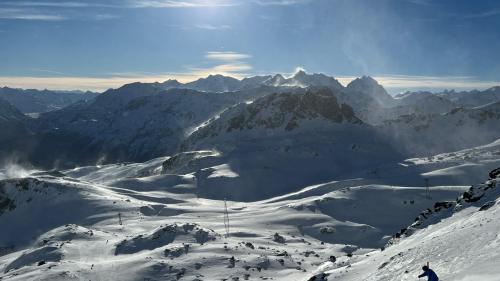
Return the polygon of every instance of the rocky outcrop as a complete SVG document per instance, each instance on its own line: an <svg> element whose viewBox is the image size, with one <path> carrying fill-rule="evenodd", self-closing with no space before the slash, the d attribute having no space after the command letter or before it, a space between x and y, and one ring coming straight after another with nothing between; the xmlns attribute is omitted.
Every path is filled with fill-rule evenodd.
<svg viewBox="0 0 500 281"><path fill-rule="evenodd" d="M415 219L414 223L394 234L392 239L388 242L387 246L393 245L399 241L399 239L412 235L416 230L424 228L429 225L437 222L445 218L450 217L453 213L469 206L477 206L479 211L484 211L496 204L496 200L500 194L499 195L500 185L500 167L490 172L490 179L480 184L472 186L454 201L438 202L435 203L433 209L430 208L420 213Z"/></svg>

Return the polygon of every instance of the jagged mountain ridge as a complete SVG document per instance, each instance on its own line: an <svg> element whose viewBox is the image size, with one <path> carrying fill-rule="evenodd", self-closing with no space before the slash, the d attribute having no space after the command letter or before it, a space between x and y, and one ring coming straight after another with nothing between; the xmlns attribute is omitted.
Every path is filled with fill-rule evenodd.
<svg viewBox="0 0 500 281"><path fill-rule="evenodd" d="M30 119L22 113L8 102L0 97L0 166L3 161L7 160L16 154L12 151L15 147L20 146L29 147L30 132L26 127L26 125Z"/></svg>
<svg viewBox="0 0 500 281"><path fill-rule="evenodd" d="M172 89L166 91L148 84L131 84L116 90L111 90L100 95L97 99L90 103L77 104L62 110L44 114L32 123L33 129L41 134L42 138L40 151L49 151L56 154L60 151L61 157L78 159L82 157L90 162L100 160L106 162L112 161L145 160L171 153L177 148L178 144L191 128L201 123L213 115L236 102L236 96L221 94L208 94L186 89ZM74 144L70 144L66 136L74 136L74 140L81 145L76 151L72 148ZM41 159L50 156L42 154L34 157ZM70 153L66 157L63 153ZM62 150L60 146L67 147Z"/></svg>
<svg viewBox="0 0 500 281"><path fill-rule="evenodd" d="M474 107L496 102L500 100L500 86L496 86L482 91L477 90L467 91L462 91L458 92L453 90L449 91L444 91L440 93L436 93L436 95L444 97L462 106L467 107Z"/></svg>
<svg viewBox="0 0 500 281"><path fill-rule="evenodd" d="M437 92L433 93L424 91L419 91L413 92L409 91L402 93L396 95L395 98L400 99L404 99L409 98L413 100L418 99L421 97L431 95L443 98L452 102L458 107L475 107L491 103L494 103L500 100L500 86L496 86L483 90L460 91L452 90L446 90L441 92Z"/></svg>
<svg viewBox="0 0 500 281"><path fill-rule="evenodd" d="M184 89L187 85L171 80L161 83L132 83L115 90L110 90L98 96L95 100L78 102L65 108L41 115L39 120L26 120L35 136L29 140L36 145L27 149L18 146L17 151L28 155L40 165L48 166L69 161L68 165L89 164L98 161L110 162L119 161L140 161L174 152L190 133L214 116L239 103L248 102L273 93L285 93L302 94L309 90L320 91L326 87L339 103L349 104L355 115L365 123L378 126L401 141L410 141L421 131L407 129L418 127L411 122L407 122L408 118L428 120L430 124L434 118L439 119L441 115L452 111L456 104L443 97L433 94L410 94L394 99L371 77L362 77L351 82L347 87L343 87L335 79L322 74L310 74L300 71L288 79L280 75L258 76L237 80L219 75L198 80L199 89L210 86L212 80L217 80L212 89L216 90L228 86L223 81L239 81L241 90L229 92L212 92ZM175 119L168 121L171 116L158 106L153 106L148 110L138 110L146 104L152 105L153 100L175 111L178 116L185 114L185 120ZM200 105L212 99L211 105L202 109L196 118L188 121L190 113L198 114L188 106L191 102ZM477 145L479 141L472 141L468 135L460 145L453 145L453 149L464 148L468 145ZM75 154L75 143L77 147L84 147L85 152ZM191 93L192 101L187 100L182 93ZM35 160L44 158L53 160L42 163ZM444 152L442 145L432 152ZM422 151L418 148L411 151L417 155ZM490 141L494 136L495 130L487 129L491 133ZM169 98L163 98L172 92L178 92ZM402 133L392 129L402 127ZM154 137L147 137L145 132L151 133ZM474 122L482 122L480 118L476 118ZM184 104L176 109L178 102ZM486 128L480 124L476 129ZM456 127L460 131L466 128ZM448 134L444 139L452 137ZM270 85L276 83L282 86ZM216 100L222 101L219 105Z"/></svg>
<svg viewBox="0 0 500 281"><path fill-rule="evenodd" d="M301 123L309 121L317 120L325 125L329 124L344 123L360 124L363 122L355 116L352 108L346 104L339 104L333 92L327 88L322 90L309 90L303 94L293 94L289 93L273 94L260 98L249 104L239 104L225 111L215 119L210 120L196 131L191 134L190 139L202 138L206 136L211 136L226 132L249 130L264 130L287 131L292 131L297 129L304 130L317 130L318 126L312 128L310 124L301 127Z"/></svg>
<svg viewBox="0 0 500 281"><path fill-rule="evenodd" d="M18 122L27 119L25 115L23 114L16 108L7 101L1 98L0 99L0 123L13 122Z"/></svg>
<svg viewBox="0 0 500 281"><path fill-rule="evenodd" d="M500 102L495 103L473 108L456 108L444 114L420 114L404 115L392 120L388 120L380 127L390 135L394 136L394 140L404 146L418 155L423 155L463 149L491 142L497 139L500 133L498 129L498 124L500 121Z"/></svg>
<svg viewBox="0 0 500 281"><path fill-rule="evenodd" d="M344 88L335 78L319 73L309 74L301 70L290 77L286 78L280 74L272 75L250 77L239 80L232 77L220 75L210 75L205 78L201 78L195 81L186 83L181 83L175 80L168 80L162 83L157 83L162 87L166 89L175 88L184 88L207 92L224 92L235 91L262 86L285 87L307 87L311 86L326 87L338 90Z"/></svg>
<svg viewBox="0 0 500 281"><path fill-rule="evenodd" d="M83 101L90 101L99 95L93 92L69 91L55 91L45 90L25 89L27 90L4 87L0 89L0 98L4 99L10 103L23 113L41 113L60 109L76 102Z"/></svg>
<svg viewBox="0 0 500 281"><path fill-rule="evenodd" d="M320 181L326 181L338 177L350 177L353 171L359 172L387 161L393 161L404 157L388 140L373 127L360 121L348 105L338 103L333 91L329 89L310 90L302 94L273 94L257 99L251 103L233 106L201 126L186 139L181 147L181 151L218 151L217 155L206 155L197 157L190 154L181 154L174 156L175 161L166 165L168 167L182 159L200 171L196 173L200 196L219 199L223 196L236 200L262 199L296 190L301 185L310 185ZM225 173L238 175L230 180L215 175ZM264 188L272 183L273 189ZM236 184L241 188L235 189L231 188Z"/></svg>

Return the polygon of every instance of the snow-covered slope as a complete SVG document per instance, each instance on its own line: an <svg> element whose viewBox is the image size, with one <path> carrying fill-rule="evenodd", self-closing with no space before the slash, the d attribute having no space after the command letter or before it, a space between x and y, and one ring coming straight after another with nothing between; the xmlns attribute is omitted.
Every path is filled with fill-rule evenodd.
<svg viewBox="0 0 500 281"><path fill-rule="evenodd" d="M310 90L303 94L280 93L270 95L256 100L249 104L243 103L228 109L215 119L210 120L191 135L191 139L201 138L227 132L235 131L258 130L276 130L276 134L281 131L292 131L299 127L302 130L318 129L305 125L301 126L301 123L314 120L318 120L321 125L328 124L350 123L357 124L363 123L355 116L351 107L345 104L339 104L333 92L327 89L321 90Z"/></svg>
<svg viewBox="0 0 500 281"><path fill-rule="evenodd" d="M392 160L403 158L394 147L390 146L388 141L370 126L362 123L355 115L348 105L338 103L331 90L325 89L321 91L309 91L304 94L274 94L256 100L248 104L240 104L229 109L200 127L189 136L181 148L186 151L197 150L214 150L219 152L220 156L204 161L200 171L196 173L200 189L198 194L212 198L228 198L245 201L265 198L294 191L301 187L330 180L336 177L351 177L369 167ZM230 170L234 177L217 176L221 168ZM193 165L197 165L202 160L193 160ZM273 189L265 188L272 184ZM234 188L235 182L240 188Z"/></svg>
<svg viewBox="0 0 500 281"><path fill-rule="evenodd" d="M475 90L471 91L464 91L458 92L453 90L449 91L445 91L440 93L436 93L436 95L446 98L462 106L467 107L475 107L485 105L491 103L500 102L500 86L496 86L482 91Z"/></svg>
<svg viewBox="0 0 500 281"><path fill-rule="evenodd" d="M439 222L425 228L381 251L377 249L385 244L391 236L407 226L424 210L434 208L434 201L451 201L468 190L467 186L431 185L432 199L428 199L424 183L416 181L415 171L431 171L439 166L408 159L413 165L388 165L383 173L367 173L361 178L331 181L303 187L294 192L260 201L246 203L226 201L230 228L224 226L225 201L200 198L197 191L204 186L196 174L207 172L200 164L224 156L214 152L200 151L180 156L158 158L144 163L137 163L82 167L64 171L34 172L26 178L0 181L0 228L9 230L0 233L0 277L4 280L144 280L263 280L308 280L311 276L327 272L329 280L398 280L413 277L422 263L430 259L431 264L445 280L469 273L473 276L483 270L485 281L488 274L495 277L495 267L485 267L498 262L496 236L497 204L484 211L476 211L487 201L495 200L492 193ZM214 178L225 177L235 189L242 188L231 166L212 166L210 173ZM484 159L496 151L497 145L493 144L479 148L482 153L470 154L469 161ZM443 161L440 169L454 164L437 156L435 162ZM391 178L400 178L401 185L388 184ZM451 183L455 174L449 172L448 179ZM336 263L328 262L332 255L336 257ZM269 182L265 187L272 189L275 185ZM308 164L296 167L296 172Z"/></svg>
<svg viewBox="0 0 500 281"><path fill-rule="evenodd" d="M396 96L396 106L389 109L387 113L384 117L386 119L394 119L402 115L423 114L441 114L446 113L459 106L446 98L438 96L429 92L407 92L407 93Z"/></svg>
<svg viewBox="0 0 500 281"><path fill-rule="evenodd" d="M403 147L410 153L414 153L418 155L428 155L448 151L452 151L485 144L494 141L500 137L500 131L498 125L500 121L500 102L479 107L473 108L456 108L445 114L435 114L423 115L417 114L400 116L397 119L385 121L380 128L386 131L389 135L393 136L395 141Z"/></svg>
<svg viewBox="0 0 500 281"><path fill-rule="evenodd" d="M380 84L376 80L371 77L367 76L363 76L363 77L355 79L347 85L346 90L345 102L353 105L353 107L356 103L367 102L375 102L377 106L384 107L388 107L393 106L394 100Z"/></svg>
<svg viewBox="0 0 500 281"><path fill-rule="evenodd" d="M37 135L27 138L39 141L35 146L25 146L19 139L13 142L50 166L75 164L76 168L46 171L30 171L11 164L0 172L0 280L310 280L311 276L331 280L413 280L420 266L428 260L444 280L473 278L493 281L499 272L493 265L498 263L498 185L495 180L470 188L470 184L481 182L491 170L500 166L499 103L490 103L479 107L451 109L448 100L440 96L409 94L394 100L373 78L365 77L353 81L347 88L339 87L335 79L322 75L299 72L289 78L278 75L235 80L213 75L189 85L203 91L193 90L174 80L153 84L134 83L104 93L91 102L80 102L59 110L44 114L37 120L26 119ZM8 108L0 112L7 120L25 119L22 114ZM104 163L133 159L140 162ZM378 127L371 124L391 118Z"/></svg>
<svg viewBox="0 0 500 281"><path fill-rule="evenodd" d="M237 101L237 97L228 94L202 93L185 89L174 89L165 91L153 84L141 84L137 83L124 86L122 88L104 93L91 103L82 103L57 111L44 114L34 122L34 129L41 134L40 147L34 157L36 162L50 166L51 163L43 163L44 160L53 161L58 161L62 164L95 163L100 160L104 162L115 161L144 160L174 152L179 143L190 130L226 107L233 104Z"/></svg>
<svg viewBox="0 0 500 281"><path fill-rule="evenodd" d="M436 203L434 207L422 212L411 226L403 229L396 234L384 251L376 251L368 253L363 257L360 255L348 260L346 264L336 263L324 263L315 275L317 280L382 280L386 281L397 280L415 280L421 272L420 267L430 262L430 266L439 276L440 280L473 280L496 281L500 275L500 270L497 265L500 260L498 249L499 245L498 224L500 213L500 183L498 178L473 186L455 201Z"/></svg>
<svg viewBox="0 0 500 281"><path fill-rule="evenodd" d="M201 124L230 106L273 93L285 91L298 93L305 91L300 88L279 88L267 86L245 89L235 92L216 93L202 92L186 89L176 89L165 90L158 84L132 83L115 90L107 91L91 102L81 102L57 111L46 113L29 123L37 135L38 145L31 154L31 162L46 167L67 166L105 162L131 161L146 160L171 153L177 150L180 142Z"/></svg>
<svg viewBox="0 0 500 281"><path fill-rule="evenodd" d="M371 124L377 124L382 120L388 119L388 116L392 116L392 113L388 112L389 108L395 106L395 101L377 81L367 75L354 80L348 84L346 88L337 96L341 102L349 104L354 110L357 116L366 123Z"/></svg>

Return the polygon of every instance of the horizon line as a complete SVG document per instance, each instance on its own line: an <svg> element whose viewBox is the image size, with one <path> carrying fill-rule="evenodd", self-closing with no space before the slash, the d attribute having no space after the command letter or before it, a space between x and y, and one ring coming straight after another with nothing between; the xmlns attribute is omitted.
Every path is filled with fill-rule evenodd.
<svg viewBox="0 0 500 281"><path fill-rule="evenodd" d="M299 71L303 71L309 74L322 74L336 79L342 86L346 87L351 81L364 76L372 77L374 79L387 90L397 90L404 93L403 89L412 90L418 89L423 90L485 90L496 86L500 86L500 81L482 80L477 79L471 76L439 76L417 75L388 74L370 75L331 75L320 72L307 72L303 69L297 69L293 72L271 72L267 74L261 74L251 75L247 74L221 73L210 73L203 75L194 75L187 73L170 73L146 75L139 73L116 73L116 75L105 77L79 76L0 76L0 87L4 87L20 89L52 90L57 91L84 91L103 92L110 89L115 89L131 83L162 83L169 80L175 80L184 84L192 82L212 76L221 75L225 77L230 77L240 81L244 79L259 76L272 76L280 74L286 78L290 78Z"/></svg>

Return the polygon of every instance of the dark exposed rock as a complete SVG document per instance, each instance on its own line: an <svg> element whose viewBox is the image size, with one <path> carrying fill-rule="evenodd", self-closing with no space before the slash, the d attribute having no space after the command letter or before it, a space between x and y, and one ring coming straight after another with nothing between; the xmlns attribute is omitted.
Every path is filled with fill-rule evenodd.
<svg viewBox="0 0 500 281"><path fill-rule="evenodd" d="M496 202L494 201L491 201L487 202L483 205L480 207L479 211L484 211L490 208L496 204Z"/></svg>
<svg viewBox="0 0 500 281"><path fill-rule="evenodd" d="M498 168L497 168L489 172L489 175L490 179L494 179L500 177L500 167Z"/></svg>
<svg viewBox="0 0 500 281"><path fill-rule="evenodd" d="M286 242L286 239L278 233L275 233L273 236L273 241L277 242L278 243L282 243L282 244Z"/></svg>

